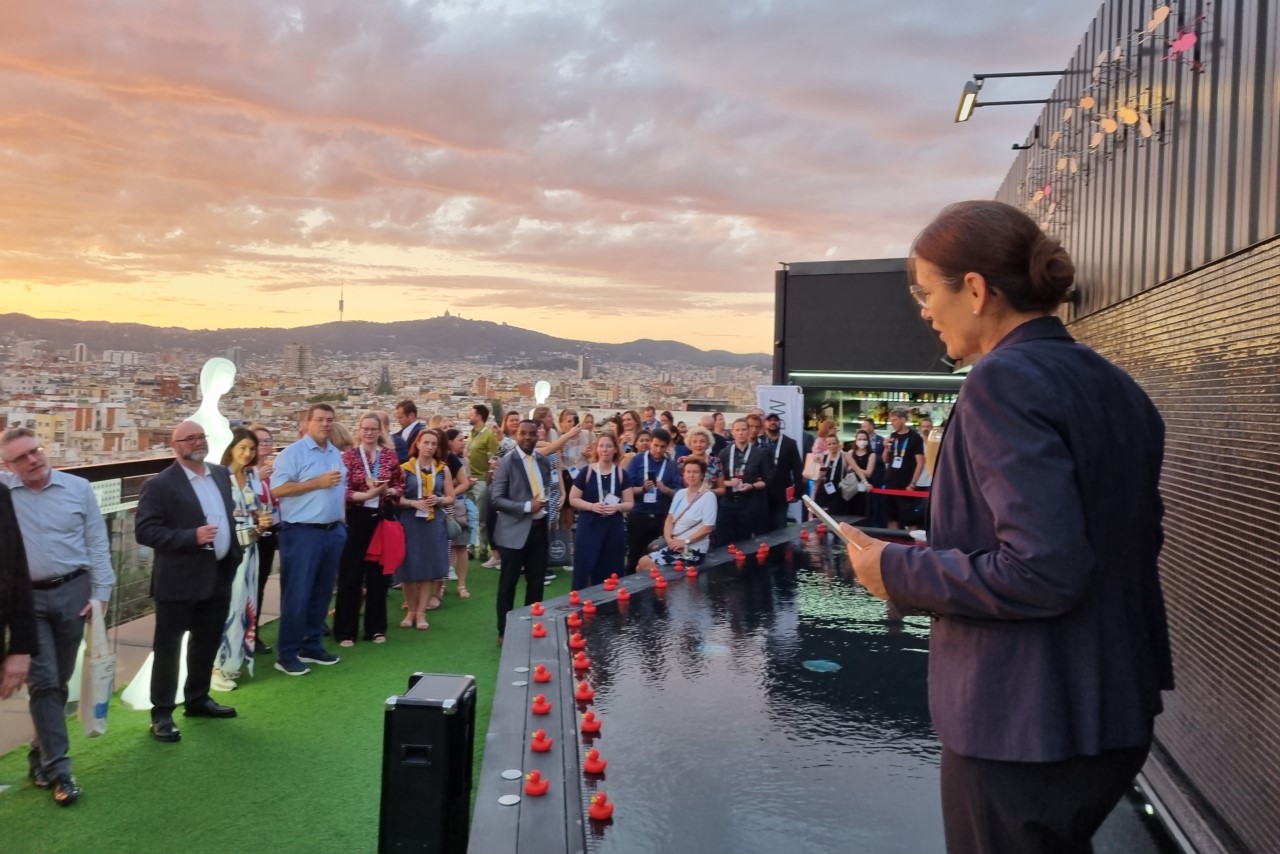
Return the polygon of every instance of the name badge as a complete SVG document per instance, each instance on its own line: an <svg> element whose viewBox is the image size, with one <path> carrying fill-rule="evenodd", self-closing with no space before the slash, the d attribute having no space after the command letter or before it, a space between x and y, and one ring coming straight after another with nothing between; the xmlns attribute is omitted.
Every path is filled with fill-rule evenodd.
<svg viewBox="0 0 1280 854"><path fill-rule="evenodd" d="M656 491L649 491L644 493L643 502L647 504L653 504L657 503L658 497Z"/></svg>
<svg viewBox="0 0 1280 854"><path fill-rule="evenodd" d="M901 469L903 462L903 457L895 457L892 462L891 467L895 469Z"/></svg>
<svg viewBox="0 0 1280 854"><path fill-rule="evenodd" d="M571 478L576 480L580 471L580 467L576 465L569 467L569 471Z"/></svg>
<svg viewBox="0 0 1280 854"><path fill-rule="evenodd" d="M604 498L603 502L607 507L621 503L621 499L615 494L609 493Z"/></svg>
<svg viewBox="0 0 1280 854"><path fill-rule="evenodd" d="M836 487L834 483L828 482L824 484L824 488L827 494L834 494L836 491Z"/></svg>

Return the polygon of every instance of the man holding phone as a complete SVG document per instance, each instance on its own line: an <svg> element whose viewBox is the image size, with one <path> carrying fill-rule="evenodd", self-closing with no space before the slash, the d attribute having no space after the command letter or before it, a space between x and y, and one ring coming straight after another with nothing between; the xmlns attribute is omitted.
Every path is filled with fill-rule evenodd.
<svg viewBox="0 0 1280 854"><path fill-rule="evenodd" d="M522 574L526 581L525 606L542 600L548 557L548 516L546 504L552 472L547 458L535 452L539 423L530 419L519 422L516 436L517 448L500 459L488 498L498 512L493 538L501 556L501 571L497 596L498 642L502 643L508 613L514 605L516 588Z"/></svg>

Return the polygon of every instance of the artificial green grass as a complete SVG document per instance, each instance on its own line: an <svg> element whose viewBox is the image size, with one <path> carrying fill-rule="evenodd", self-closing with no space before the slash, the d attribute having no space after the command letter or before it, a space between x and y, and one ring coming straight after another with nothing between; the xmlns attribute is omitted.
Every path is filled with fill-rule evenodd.
<svg viewBox="0 0 1280 854"><path fill-rule="evenodd" d="M402 615L398 590L389 597L389 642L380 646L365 641L345 650L326 638L328 648L343 658L336 667L311 666L311 675L290 678L273 669L274 656L257 656L255 677L243 676L238 690L213 697L236 707L240 716L232 720L174 718L183 733L180 744L161 744L149 737L149 713L126 710L113 700L104 737L85 739L77 720L69 721L74 772L85 793L71 808L57 807L48 791L36 790L26 777L25 747L0 757L0 781L14 786L0 795L0 853L80 852L145 854L262 851L278 854L332 854L376 851L385 698L404 692L412 671L474 675L478 688L474 773L479 774L498 661L495 603L498 572L472 563L468 578L471 599L457 599L452 581L443 607L429 614L430 631L397 628ZM547 590L547 598L569 592L569 576L562 572ZM276 623L264 627L264 639L275 644ZM523 583L516 601L523 602Z"/></svg>

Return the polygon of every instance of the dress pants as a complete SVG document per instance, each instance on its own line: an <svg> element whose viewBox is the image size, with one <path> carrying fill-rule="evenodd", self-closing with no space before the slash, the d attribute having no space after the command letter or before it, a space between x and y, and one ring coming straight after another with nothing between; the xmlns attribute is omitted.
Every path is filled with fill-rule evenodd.
<svg viewBox="0 0 1280 854"><path fill-rule="evenodd" d="M336 609L334 617L333 634L336 640L355 640L358 632L362 588L364 592L365 628L363 639L368 640L379 634L385 635L387 630L387 593L391 577L384 574L381 564L364 559L374 532L382 517L381 509L360 506L347 508L348 529L338 573Z"/></svg>
<svg viewBox="0 0 1280 854"><path fill-rule="evenodd" d="M942 801L947 854L1092 854L1091 839L1142 768L1151 745L1107 751L1097 756L1081 756L1058 762L1008 762L960 756L944 748L941 766Z"/></svg>
<svg viewBox="0 0 1280 854"><path fill-rule="evenodd" d="M277 651L279 661L287 663L296 662L300 652L323 651L322 638L329 604L333 596L338 567L347 535L345 524L340 523L329 529L284 523L280 535L281 575L289 580L282 588L281 612Z"/></svg>
<svg viewBox="0 0 1280 854"><path fill-rule="evenodd" d="M524 574L526 586L525 606L542 601L544 589L544 583L548 562L548 518L544 518L532 522L524 547L517 549L500 547L501 569L497 597L498 632L501 637L504 633L508 612L513 608L516 590L520 576Z"/></svg>
<svg viewBox="0 0 1280 854"><path fill-rule="evenodd" d="M633 512L627 516L627 539L628 545L625 569L625 574L634 574L639 559L649 554L648 546L654 540L663 536L667 514L657 514Z"/></svg>
<svg viewBox="0 0 1280 854"><path fill-rule="evenodd" d="M71 763L68 757L69 741L66 719L66 705L68 701L68 684L73 675L80 642L84 638L86 622L80 615L92 592L90 578L88 573L50 590L33 590L38 646L31 659L27 680L30 712L35 732L28 756L29 766L51 781L71 772Z"/></svg>
<svg viewBox="0 0 1280 854"><path fill-rule="evenodd" d="M187 649L187 676L183 697L187 705L208 700L212 670L230 606L230 574L224 583L219 583L216 588L219 592L211 598L199 600L157 601L155 610L154 655L151 685L152 721L171 719L177 689L182 637L185 632L190 632Z"/></svg>
<svg viewBox="0 0 1280 854"><path fill-rule="evenodd" d="M490 517L490 503L488 499L488 483L482 478L476 480L467 493L467 497L473 501L477 508L477 517L480 527L477 533L477 540L478 554L485 550L491 550L494 546L492 539L492 523Z"/></svg>
<svg viewBox="0 0 1280 854"><path fill-rule="evenodd" d="M266 586L278 547L280 526L277 524L271 528L271 536L261 536L258 541L258 574L257 591L258 597L257 622L255 626L255 637L260 637L259 626L260 626ZM284 584L282 575L280 584Z"/></svg>

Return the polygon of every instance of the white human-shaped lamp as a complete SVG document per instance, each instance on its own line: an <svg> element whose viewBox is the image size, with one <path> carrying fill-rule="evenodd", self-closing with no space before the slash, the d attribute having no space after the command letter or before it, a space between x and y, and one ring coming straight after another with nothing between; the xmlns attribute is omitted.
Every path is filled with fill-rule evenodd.
<svg viewBox="0 0 1280 854"><path fill-rule="evenodd" d="M235 364L226 358L216 357L208 360L203 366L200 376L201 402L196 412L187 419L201 425L208 440L208 453L206 461L220 464L224 453L231 443L232 431L229 420L220 412L219 405L220 398L232 389L236 374Z"/></svg>
<svg viewBox="0 0 1280 854"><path fill-rule="evenodd" d="M549 397L552 387L550 382L546 380L539 380L534 384L535 402L537 406L543 405ZM531 410L529 418L533 418L533 410Z"/></svg>

